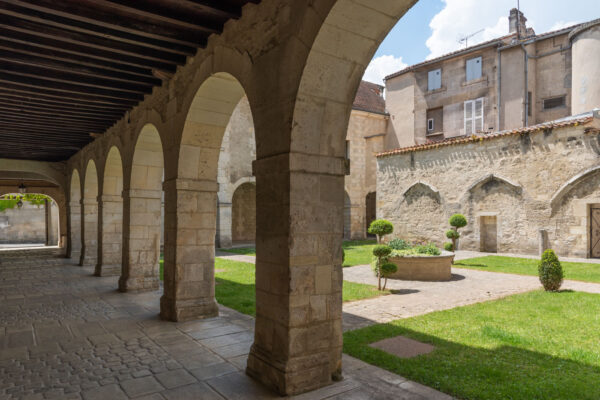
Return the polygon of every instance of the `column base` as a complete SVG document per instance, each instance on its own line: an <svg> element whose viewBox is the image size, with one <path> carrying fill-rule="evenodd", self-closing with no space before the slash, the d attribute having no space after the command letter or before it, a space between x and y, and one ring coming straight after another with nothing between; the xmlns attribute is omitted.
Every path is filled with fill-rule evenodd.
<svg viewBox="0 0 600 400"><path fill-rule="evenodd" d="M268 355L258 350L256 345L253 345L250 351L247 362L246 374L270 388L274 390L283 396L289 396L296 395L314 390L332 384L332 376L329 370L329 354L325 352L321 354L313 354L303 357L295 357L284 361L270 360Z"/></svg>
<svg viewBox="0 0 600 400"><path fill-rule="evenodd" d="M169 298L163 295L160 301L160 315L161 319L176 322L183 322L197 319L201 319L215 317L219 315L217 303L214 298L210 299L203 298L180 300Z"/></svg>
<svg viewBox="0 0 600 400"><path fill-rule="evenodd" d="M84 258L83 255L81 258L80 256L79 266L83 267L96 266L97 262L97 259Z"/></svg>
<svg viewBox="0 0 600 400"><path fill-rule="evenodd" d="M142 276L140 277L131 277L124 279L122 276L119 280L119 291L132 293L141 292L154 291L159 289L159 277L146 277Z"/></svg>
<svg viewBox="0 0 600 400"><path fill-rule="evenodd" d="M95 269L94 275L99 277L116 276L120 276L121 274L121 269L122 269L120 264L106 265L104 265L96 264Z"/></svg>

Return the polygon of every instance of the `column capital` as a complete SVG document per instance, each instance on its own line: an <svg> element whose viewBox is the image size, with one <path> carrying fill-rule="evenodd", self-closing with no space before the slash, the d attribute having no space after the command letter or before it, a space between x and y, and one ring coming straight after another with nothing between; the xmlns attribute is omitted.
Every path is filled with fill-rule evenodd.
<svg viewBox="0 0 600 400"><path fill-rule="evenodd" d="M81 206L81 200L77 201L70 201L68 204L70 208L77 207Z"/></svg>
<svg viewBox="0 0 600 400"><path fill-rule="evenodd" d="M126 189L128 190L123 190L122 195L123 198L139 198L158 199L162 199L162 190L154 190L134 189Z"/></svg>
<svg viewBox="0 0 600 400"><path fill-rule="evenodd" d="M97 197L97 199L99 203L116 202L122 202L122 197L118 195L102 195Z"/></svg>
<svg viewBox="0 0 600 400"><path fill-rule="evenodd" d="M274 171L278 172L283 171L325 175L342 176L346 175L347 167L347 160L343 157L336 157L295 152L283 153L266 157L253 161L252 168L253 175L262 174L268 174Z"/></svg>
<svg viewBox="0 0 600 400"><path fill-rule="evenodd" d="M165 191L170 190L195 191L193 192L218 192L218 182L211 180L194 179L182 178L175 178L173 179L165 180L163 183L163 188Z"/></svg>

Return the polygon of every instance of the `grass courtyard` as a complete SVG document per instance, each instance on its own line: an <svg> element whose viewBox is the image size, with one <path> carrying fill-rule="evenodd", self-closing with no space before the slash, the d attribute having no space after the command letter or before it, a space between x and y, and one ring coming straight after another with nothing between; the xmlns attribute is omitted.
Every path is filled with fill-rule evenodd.
<svg viewBox="0 0 600 400"><path fill-rule="evenodd" d="M486 271L507 273L536 276L538 275L538 259L533 259L498 256L485 256L457 261L453 265L460 268L465 268ZM592 282L600 283L600 264L565 262L560 261L564 272L564 279Z"/></svg>
<svg viewBox="0 0 600 400"><path fill-rule="evenodd" d="M344 333L344 352L378 366L462 399L600 399L600 295L575 292L546 293L540 290L501 299L405 319ZM369 346L373 342L400 335L434 345L436 349L431 353L407 359L402 359Z"/></svg>
<svg viewBox="0 0 600 400"><path fill-rule="evenodd" d="M372 256L372 249L376 244L376 240L359 240L357 241L344 241L342 245L345 252L345 259L343 265L345 267L368 264L371 262ZM256 249L253 247L242 247L244 248L219 249L219 250L231 253L245 255L256 256Z"/></svg>
<svg viewBox="0 0 600 400"><path fill-rule="evenodd" d="M215 260L215 278L216 282L215 293L216 298L219 303L243 313L254 316L256 311L255 300L255 265L250 263L226 260L217 257ZM343 281L343 302L366 299L380 296L390 294L391 291L378 292L376 286L365 284ZM164 262L161 256L160 265L160 279L163 280L164 268Z"/></svg>

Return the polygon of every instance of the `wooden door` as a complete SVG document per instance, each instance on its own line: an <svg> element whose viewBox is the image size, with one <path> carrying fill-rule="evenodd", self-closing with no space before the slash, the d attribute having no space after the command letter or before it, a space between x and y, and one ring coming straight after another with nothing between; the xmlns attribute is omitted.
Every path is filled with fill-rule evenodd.
<svg viewBox="0 0 600 400"><path fill-rule="evenodd" d="M496 216L482 216L481 219L480 235L481 239L481 251L486 252L497 253L497 220Z"/></svg>
<svg viewBox="0 0 600 400"><path fill-rule="evenodd" d="M590 258L600 258L600 206L592 206L590 210L591 225L590 236Z"/></svg>

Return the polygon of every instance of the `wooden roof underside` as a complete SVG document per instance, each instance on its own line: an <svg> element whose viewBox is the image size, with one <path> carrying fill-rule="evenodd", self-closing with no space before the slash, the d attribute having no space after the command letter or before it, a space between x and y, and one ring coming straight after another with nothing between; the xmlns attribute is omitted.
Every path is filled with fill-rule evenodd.
<svg viewBox="0 0 600 400"><path fill-rule="evenodd" d="M173 74L178 66L186 63L186 58L205 46L209 35L221 33L225 21L241 17L241 7L247 3L257 3L261 0L0 0L0 158L10 158L55 161L66 160L92 140L91 134L101 134L136 105L157 86Z"/></svg>

